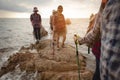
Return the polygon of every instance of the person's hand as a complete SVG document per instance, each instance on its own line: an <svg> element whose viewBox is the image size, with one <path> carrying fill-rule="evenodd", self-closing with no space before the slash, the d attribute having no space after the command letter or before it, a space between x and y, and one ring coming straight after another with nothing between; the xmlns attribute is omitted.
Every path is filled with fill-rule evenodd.
<svg viewBox="0 0 120 80"><path fill-rule="evenodd" d="M78 37L75 33L74 37L74 41L76 45L78 42Z"/></svg>
<svg viewBox="0 0 120 80"><path fill-rule="evenodd" d="M82 38L79 36L75 34L74 36L74 40L75 44L78 44L79 42L79 45L82 45L81 41L82 43Z"/></svg>
<svg viewBox="0 0 120 80"><path fill-rule="evenodd" d="M56 31L56 28L53 24L53 31Z"/></svg>
<svg viewBox="0 0 120 80"><path fill-rule="evenodd" d="M82 45L82 39L83 38L79 37L79 45Z"/></svg>

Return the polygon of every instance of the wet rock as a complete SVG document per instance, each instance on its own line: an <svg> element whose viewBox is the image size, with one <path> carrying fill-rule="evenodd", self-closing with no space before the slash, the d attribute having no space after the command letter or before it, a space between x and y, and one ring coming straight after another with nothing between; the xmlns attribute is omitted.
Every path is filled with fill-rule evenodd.
<svg viewBox="0 0 120 80"><path fill-rule="evenodd" d="M42 25L40 31L41 37L48 35L48 33Z"/></svg>
<svg viewBox="0 0 120 80"><path fill-rule="evenodd" d="M53 50L51 46L50 45L50 40L45 40L43 41L42 41L38 44L33 44L28 47L21 48L19 52L11 56L10 57L7 62L8 62L7 65L3 66L0 71L0 76L1 76L11 71L14 71L16 68L17 65L19 67L21 71L26 71L28 73L35 73L36 75L36 80L78 80L78 66L76 62L76 56L75 49L72 47L68 45L65 45L65 48L60 48L59 52L55 47L54 55L52 54ZM81 53L79 56L80 65L80 69L81 79L84 80L91 80L93 74L90 70L86 69L86 57L84 57ZM38 52L34 53L30 50L32 49L37 51ZM25 76L24 77L25 79Z"/></svg>
<svg viewBox="0 0 120 80"><path fill-rule="evenodd" d="M0 52L3 53L10 51L14 50L13 49L12 47L7 47L9 48L4 48L0 49Z"/></svg>

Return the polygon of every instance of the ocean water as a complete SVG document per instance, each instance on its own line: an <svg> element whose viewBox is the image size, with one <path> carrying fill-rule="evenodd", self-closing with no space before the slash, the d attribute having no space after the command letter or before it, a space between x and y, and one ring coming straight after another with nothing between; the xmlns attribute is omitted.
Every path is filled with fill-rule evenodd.
<svg viewBox="0 0 120 80"><path fill-rule="evenodd" d="M0 19L0 50L3 50L3 52L5 48L5 50L14 49L18 49L22 46L26 46L29 45L29 44L34 42L33 34L32 33L33 29L29 19L19 19L13 18L15 19ZM66 43L69 44L74 45L73 37L74 33L81 35L79 36L84 36L85 33L89 22L89 19L71 19L72 24L71 25L67 25L67 36ZM42 19L42 24L45 29L50 33L49 20L50 19ZM49 34L50 35L46 36L46 40L47 38L50 39L51 39L51 35Z"/></svg>
<svg viewBox="0 0 120 80"><path fill-rule="evenodd" d="M30 44L35 42L34 37L33 39L33 35L32 33L33 29L29 19L27 18L22 19L20 18L11 18L13 19L9 18L1 18L0 21L0 53L1 57L0 58L4 58L2 56L3 54L1 53L7 54L7 56L11 55L13 52L18 50L22 47L20 46L26 46L30 45ZM89 22L89 19L71 19L71 24L69 25L67 25L67 35L66 42L64 43L69 44L71 44L69 45L75 46L74 42L73 37L75 33L82 37L85 35ZM48 31L49 35L44 38L46 39L52 39L52 35L50 34L51 32L50 33L49 19L42 19L42 24L44 28ZM79 50L83 53L87 53L87 47L83 45L81 46L79 46Z"/></svg>
<svg viewBox="0 0 120 80"><path fill-rule="evenodd" d="M33 29L29 19L25 19L11 18L13 19L9 18L7 19L1 18L0 21L0 67L1 67L3 63L7 60L9 56L16 52L18 50L23 46L27 46L30 45L30 44L35 42L34 37L33 39L33 35L32 33ZM75 46L74 42L73 37L75 33L82 37L85 35L89 22L89 19L71 19L71 24L69 25L67 25L67 36L66 41L65 43L73 46L74 48ZM43 27L47 30L49 34L43 39L52 39L52 35L50 34L51 32L50 33L49 19L42 19L42 23ZM84 54L87 54L87 47L85 45L81 45L80 47L79 45L79 51ZM11 78L10 80L12 80Z"/></svg>

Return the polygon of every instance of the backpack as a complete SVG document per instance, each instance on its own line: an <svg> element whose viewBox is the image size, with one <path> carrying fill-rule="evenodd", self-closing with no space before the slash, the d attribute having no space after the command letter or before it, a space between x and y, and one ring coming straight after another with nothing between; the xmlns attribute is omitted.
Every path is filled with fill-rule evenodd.
<svg viewBox="0 0 120 80"><path fill-rule="evenodd" d="M60 30L64 29L66 24L65 23L64 15L62 14L56 14L54 17L54 23L56 30Z"/></svg>
<svg viewBox="0 0 120 80"><path fill-rule="evenodd" d="M35 24L40 25L41 23L41 17L38 13L37 16L34 16L34 12L30 17L30 20L33 21L33 25L37 25ZM39 22L40 22L40 23L39 24Z"/></svg>

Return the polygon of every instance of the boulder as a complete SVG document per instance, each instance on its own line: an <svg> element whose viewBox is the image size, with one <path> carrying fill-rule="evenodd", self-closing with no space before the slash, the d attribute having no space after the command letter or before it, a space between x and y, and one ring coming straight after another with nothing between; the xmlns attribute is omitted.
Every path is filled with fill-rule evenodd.
<svg viewBox="0 0 120 80"><path fill-rule="evenodd" d="M48 35L48 33L42 25L40 31L41 37Z"/></svg>
<svg viewBox="0 0 120 80"><path fill-rule="evenodd" d="M55 46L55 48L54 55L53 52L53 48L54 47L50 46L51 42L51 40L46 40L42 41L38 44L32 44L28 47L21 48L18 53L15 54L9 57L8 61L7 59L7 64L2 67L0 71L0 76L2 76L11 71L14 71L16 68L17 65L17 68L20 68L21 72L26 72L26 74L34 73L36 76L35 75L35 80L78 80L78 66L76 60L76 56L75 49L71 46L66 44L65 47L66 48L60 48L60 50L57 50ZM86 57L85 57L80 53L79 53L80 71L81 80L92 80L93 73L90 70L86 69ZM20 80L30 80L24 75L20 77L23 78ZM30 75L29 77L31 77Z"/></svg>
<svg viewBox="0 0 120 80"><path fill-rule="evenodd" d="M48 35L48 33L45 28L41 25L40 34L41 38ZM32 36L36 37L34 35ZM32 33L34 34L34 32Z"/></svg>

